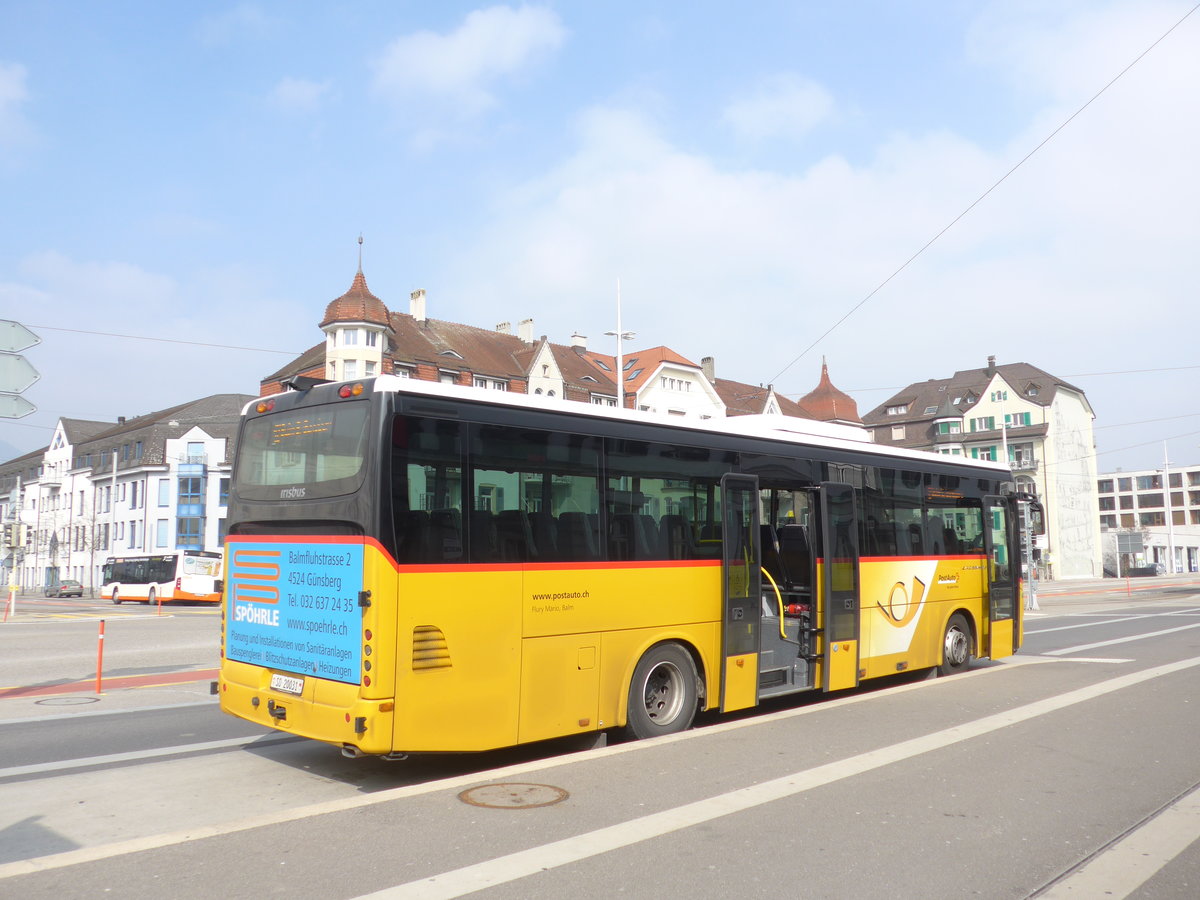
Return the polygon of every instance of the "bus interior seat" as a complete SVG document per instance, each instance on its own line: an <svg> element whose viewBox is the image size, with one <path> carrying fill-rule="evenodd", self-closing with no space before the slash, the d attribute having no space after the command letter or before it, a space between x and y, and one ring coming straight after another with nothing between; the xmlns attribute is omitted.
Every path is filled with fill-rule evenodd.
<svg viewBox="0 0 1200 900"><path fill-rule="evenodd" d="M557 542L560 555L565 560L588 561L598 559L598 552L594 529L588 513L577 512L564 512L558 517Z"/></svg>
<svg viewBox="0 0 1200 900"><path fill-rule="evenodd" d="M430 542L432 561L439 562L454 560L461 560L463 552L460 511L454 507L430 511Z"/></svg>
<svg viewBox="0 0 1200 900"><path fill-rule="evenodd" d="M535 512L529 516L532 535L532 546L538 559L544 561L554 561L559 559L557 539L557 525L552 515L547 512Z"/></svg>
<svg viewBox="0 0 1200 900"><path fill-rule="evenodd" d="M940 516L932 515L926 518L927 549L933 555L942 555L949 551L945 545L945 532L943 520Z"/></svg>
<svg viewBox="0 0 1200 900"><path fill-rule="evenodd" d="M696 545L695 536L690 525L684 516L677 514L667 514L662 516L659 523L660 551L663 558L675 560L696 558L698 554Z"/></svg>
<svg viewBox="0 0 1200 900"><path fill-rule="evenodd" d="M920 525L916 523L911 523L908 527L907 531L911 555L918 556L925 555L923 530Z"/></svg>
<svg viewBox="0 0 1200 900"><path fill-rule="evenodd" d="M811 587L812 554L805 526L798 524L790 524L779 527L777 535L778 547L781 566L790 589L807 589Z"/></svg>
<svg viewBox="0 0 1200 900"><path fill-rule="evenodd" d="M425 510L402 510L395 516L395 534L397 562L416 563L427 562L429 558L430 516Z"/></svg>
<svg viewBox="0 0 1200 900"><path fill-rule="evenodd" d="M775 529L770 524L760 524L761 564L777 585L784 586L788 580L781 556L779 544Z"/></svg>
<svg viewBox="0 0 1200 900"><path fill-rule="evenodd" d="M500 561L513 562L531 561L537 557L536 547L529 517L523 510L504 510L497 513L495 519L498 555Z"/></svg>
<svg viewBox="0 0 1200 900"><path fill-rule="evenodd" d="M471 562L493 562L499 560L498 534L494 514L489 510L472 510L469 517L471 546L470 545Z"/></svg>
<svg viewBox="0 0 1200 900"><path fill-rule="evenodd" d="M650 517L634 513L618 513L612 517L610 525L609 545L610 559L617 560L643 560L652 558L651 544L647 532L645 520Z"/></svg>

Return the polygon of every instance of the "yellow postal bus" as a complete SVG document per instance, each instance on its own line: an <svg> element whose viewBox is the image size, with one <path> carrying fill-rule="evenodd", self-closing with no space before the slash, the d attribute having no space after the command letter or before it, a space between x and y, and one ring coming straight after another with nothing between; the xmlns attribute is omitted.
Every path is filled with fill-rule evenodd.
<svg viewBox="0 0 1200 900"><path fill-rule="evenodd" d="M220 676L217 688L223 710L247 720L340 746L348 756L484 750L584 732L619 730L637 739L685 730L699 709L738 710L785 693L837 690L908 669L963 670L973 656L1006 657L1022 644L1019 507L1006 466L876 446L854 429L770 415L695 421L380 376L360 383L323 384L254 401L246 408L239 435L230 499Z"/></svg>

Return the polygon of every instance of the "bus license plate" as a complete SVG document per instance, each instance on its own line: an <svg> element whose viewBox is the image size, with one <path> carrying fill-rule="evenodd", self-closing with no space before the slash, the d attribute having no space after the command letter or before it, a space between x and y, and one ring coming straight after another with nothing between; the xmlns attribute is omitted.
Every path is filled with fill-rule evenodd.
<svg viewBox="0 0 1200 900"><path fill-rule="evenodd" d="M300 678L276 673L272 675L270 683L271 689L292 694L298 695L302 694L304 686L304 680Z"/></svg>

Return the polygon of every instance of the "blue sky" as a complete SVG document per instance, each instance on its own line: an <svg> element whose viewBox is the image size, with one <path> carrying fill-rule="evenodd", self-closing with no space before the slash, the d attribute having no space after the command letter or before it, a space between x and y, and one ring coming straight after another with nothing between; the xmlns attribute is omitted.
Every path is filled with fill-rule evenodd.
<svg viewBox="0 0 1200 900"><path fill-rule="evenodd" d="M484 326L533 317L536 332L565 343L576 330L605 350L621 279L624 327L638 332L632 347L667 344L695 361L712 354L720 375L803 395L817 383L822 358L865 413L903 385L998 361L1026 361L1080 385L1094 405L1100 470L1160 466L1165 439L1174 465L1200 464L1194 298L1199 279L1200 13L1193 15L818 346L797 357L1189 11L1193 2L813 2L626 2L489 5L462 3L46 3L0 5L0 317L33 326L44 342L25 354L43 376L26 394L39 412L0 424L0 457L44 446L58 417L130 417L215 392L255 392L259 379L322 338L317 325L327 303L350 286L362 232L365 274L372 291L400 311L414 288L427 289L430 316ZM235 350L109 337L103 333L189 340Z"/></svg>

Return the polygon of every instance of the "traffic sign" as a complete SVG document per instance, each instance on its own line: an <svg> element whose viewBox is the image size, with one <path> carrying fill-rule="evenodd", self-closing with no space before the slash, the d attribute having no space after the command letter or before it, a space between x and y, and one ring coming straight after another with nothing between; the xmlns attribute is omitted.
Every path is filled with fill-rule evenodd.
<svg viewBox="0 0 1200 900"><path fill-rule="evenodd" d="M36 407L26 399L16 394L0 394L0 418L21 418L36 411Z"/></svg>
<svg viewBox="0 0 1200 900"><path fill-rule="evenodd" d="M0 352L13 353L27 349L41 343L42 339L18 322L7 320L0 320Z"/></svg>
<svg viewBox="0 0 1200 900"><path fill-rule="evenodd" d="M40 379L40 375L37 371L23 356L11 353L0 353L0 392L14 394L19 394Z"/></svg>

